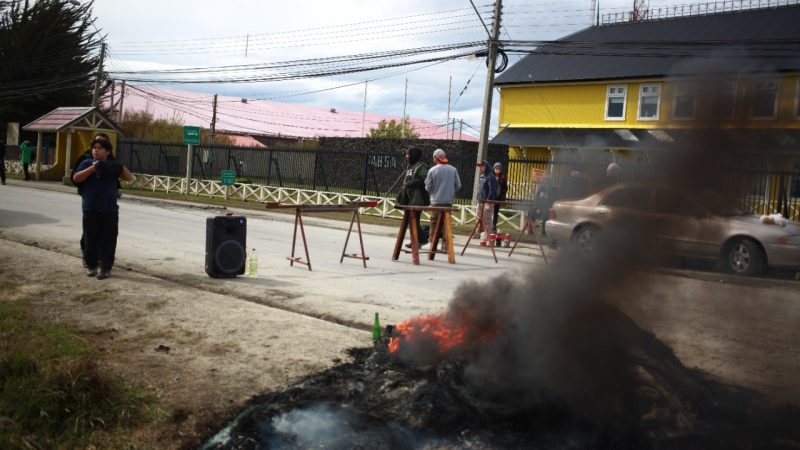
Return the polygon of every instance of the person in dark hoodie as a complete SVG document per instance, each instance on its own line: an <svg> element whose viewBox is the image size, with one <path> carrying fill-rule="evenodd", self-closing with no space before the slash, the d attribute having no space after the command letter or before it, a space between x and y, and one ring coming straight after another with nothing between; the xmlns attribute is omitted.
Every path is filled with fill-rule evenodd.
<svg viewBox="0 0 800 450"><path fill-rule="evenodd" d="M496 162L493 166L493 173L497 181L497 191L496 200L501 201L505 201L507 198L508 184L507 179L503 171L502 165L500 162ZM493 229L496 233L499 212L501 205L494 205L493 225ZM502 243L502 239L498 239L495 245L499 247Z"/></svg>
<svg viewBox="0 0 800 450"><path fill-rule="evenodd" d="M425 188L425 181L429 169L427 164L422 161L422 151L416 147L409 147L405 154L408 164L403 182L402 189L405 189L408 195L408 205L413 206L428 206L430 203L429 195ZM420 246L427 245L429 238L428 234L423 228L420 223L421 214L418 212L413 212L417 225L418 241ZM410 243L405 246L410 248Z"/></svg>
<svg viewBox="0 0 800 450"><path fill-rule="evenodd" d="M489 168L490 167L488 161L484 160L477 164L480 170L478 196L479 206L480 208L480 201L485 200L496 200L497 194L497 179ZM489 234L492 230L494 205L490 204L483 204L482 221L483 232Z"/></svg>

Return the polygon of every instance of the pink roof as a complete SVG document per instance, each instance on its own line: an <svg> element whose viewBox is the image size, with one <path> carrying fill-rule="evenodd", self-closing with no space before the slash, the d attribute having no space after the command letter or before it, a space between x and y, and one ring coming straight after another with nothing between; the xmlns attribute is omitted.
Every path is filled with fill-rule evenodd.
<svg viewBox="0 0 800 450"><path fill-rule="evenodd" d="M266 146L254 138L250 136L244 135L233 135L225 134L225 136L229 138L233 141L233 145L241 147L266 147Z"/></svg>
<svg viewBox="0 0 800 450"><path fill-rule="evenodd" d="M265 100L244 100L240 98L219 95L217 102L217 131L229 134L281 136L306 138L321 137L362 137L362 112L340 110ZM185 124L210 128L213 98L212 94L147 87L127 86L123 107L126 112L136 110L147 110L157 118L179 120ZM410 118L410 122L421 139L447 139L449 135L447 127L422 119ZM401 120L400 116L393 116L367 113L364 119L364 133L377 126L381 120ZM476 137L463 132L460 139L468 141L478 141ZM455 138L460 136L456 129Z"/></svg>

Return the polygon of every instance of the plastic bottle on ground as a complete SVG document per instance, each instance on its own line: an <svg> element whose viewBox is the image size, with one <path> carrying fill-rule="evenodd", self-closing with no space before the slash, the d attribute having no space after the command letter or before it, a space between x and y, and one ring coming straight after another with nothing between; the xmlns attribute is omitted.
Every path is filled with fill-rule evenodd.
<svg viewBox="0 0 800 450"><path fill-rule="evenodd" d="M258 261L257 254L255 248L253 248L250 253L249 257L248 270L248 276L252 278L258 278Z"/></svg>

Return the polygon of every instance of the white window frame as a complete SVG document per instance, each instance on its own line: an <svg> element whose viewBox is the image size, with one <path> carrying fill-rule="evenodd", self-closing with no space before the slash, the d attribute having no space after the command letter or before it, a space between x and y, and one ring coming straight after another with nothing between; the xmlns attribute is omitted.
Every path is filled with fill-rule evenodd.
<svg viewBox="0 0 800 450"><path fill-rule="evenodd" d="M649 84L641 84L639 91L639 100L637 110L637 120L642 121L658 121L660 117L661 107L661 99L662 91L660 83L651 83ZM642 101L645 94L645 89L651 89L656 87L658 91L657 95L656 112L655 117L642 117L641 114L643 105ZM653 96L652 92L647 94L648 97Z"/></svg>
<svg viewBox="0 0 800 450"><path fill-rule="evenodd" d="M780 94L780 80L777 78L762 78L762 79L754 79L751 85L752 89L750 105L750 116L752 119L763 120L773 120L777 119L779 98ZM773 104L773 110L772 115L766 116L755 116L754 105L756 92L759 88L758 85L762 83L768 83L773 81L775 85L774 92L775 92Z"/></svg>
<svg viewBox="0 0 800 450"><path fill-rule="evenodd" d="M627 85L622 84L620 85L608 85L607 89L605 105L605 113L604 117L606 121L626 121L627 92L628 93ZM609 105L611 97L621 97L623 106L622 113L621 117L611 117L608 115L609 109ZM616 90L618 89L622 89L622 94L615 92L612 95L612 90Z"/></svg>
<svg viewBox="0 0 800 450"><path fill-rule="evenodd" d="M691 120L695 118L697 114L697 93L695 85L692 83L676 83L673 88L672 117L675 120ZM676 114L679 95L690 95L692 103L692 114L689 116L677 116ZM681 94L680 91L684 89L688 92L685 94Z"/></svg>
<svg viewBox="0 0 800 450"><path fill-rule="evenodd" d="M733 80L724 80L719 82L721 84L728 85L732 87L732 108L730 111L730 115L723 116L719 116L714 114L715 103L717 99L717 91L715 88L712 93L711 106L711 110L710 114L712 119L729 120L736 118L736 108L737 104L738 92L739 87L737 82Z"/></svg>

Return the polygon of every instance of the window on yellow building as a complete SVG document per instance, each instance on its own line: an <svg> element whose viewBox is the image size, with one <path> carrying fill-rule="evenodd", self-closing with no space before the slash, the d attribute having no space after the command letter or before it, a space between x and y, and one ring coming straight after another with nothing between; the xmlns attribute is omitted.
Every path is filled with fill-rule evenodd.
<svg viewBox="0 0 800 450"><path fill-rule="evenodd" d="M753 82L752 111L753 118L774 118L777 113L777 104L778 82L776 79L764 79L762 80L757 80Z"/></svg>
<svg viewBox="0 0 800 450"><path fill-rule="evenodd" d="M712 117L720 119L728 119L734 117L736 97L736 83L733 81L723 81L715 84L714 87L712 103Z"/></svg>
<svg viewBox="0 0 800 450"><path fill-rule="evenodd" d="M625 85L613 85L607 87L607 96L605 112L605 120L625 120L625 109L627 89Z"/></svg>
<svg viewBox="0 0 800 450"><path fill-rule="evenodd" d="M679 84L674 87L673 106L673 118L678 119L692 119L695 115L696 99L694 86L689 84Z"/></svg>
<svg viewBox="0 0 800 450"><path fill-rule="evenodd" d="M644 84L640 86L638 120L658 120L659 116L659 111L661 88L659 84Z"/></svg>

